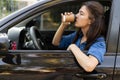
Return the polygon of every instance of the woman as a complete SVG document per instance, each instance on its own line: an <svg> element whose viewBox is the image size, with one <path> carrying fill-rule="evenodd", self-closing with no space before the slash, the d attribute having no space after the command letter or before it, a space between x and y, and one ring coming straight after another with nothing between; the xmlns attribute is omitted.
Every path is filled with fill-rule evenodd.
<svg viewBox="0 0 120 80"><path fill-rule="evenodd" d="M84 2L79 10L79 11L76 15L75 27L78 28L79 28L79 30L74 32L74 33L64 36L62 36L63 33L65 29L69 24L69 22L66 22L62 21L60 26L55 34L55 35L52 42L53 45L58 46L61 48L66 48L67 46L67 50L70 50L74 55L80 66L87 72L92 72L99 63L100 65L103 61L104 54L106 53L106 45L104 37L104 28L105 30L104 21L104 9L102 5L98 2L94 1L87 1L89 2ZM73 13L64 13L66 14L62 14L62 18L65 15L69 15ZM83 52L83 50L88 50L88 52L86 53Z"/></svg>

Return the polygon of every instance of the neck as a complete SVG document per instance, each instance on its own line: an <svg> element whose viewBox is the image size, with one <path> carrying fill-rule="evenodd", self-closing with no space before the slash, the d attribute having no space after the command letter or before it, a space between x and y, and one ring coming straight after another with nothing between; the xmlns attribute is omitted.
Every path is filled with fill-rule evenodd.
<svg viewBox="0 0 120 80"><path fill-rule="evenodd" d="M85 38L88 31L89 27L84 27L82 28L81 29L81 30L83 34L83 35Z"/></svg>
<svg viewBox="0 0 120 80"><path fill-rule="evenodd" d="M83 36L80 42L81 43L86 42L87 41L87 37Z"/></svg>
<svg viewBox="0 0 120 80"><path fill-rule="evenodd" d="M83 36L81 40L81 43L85 42L86 40L87 42L87 33L89 29L89 26L85 27L82 27L81 30L83 34Z"/></svg>

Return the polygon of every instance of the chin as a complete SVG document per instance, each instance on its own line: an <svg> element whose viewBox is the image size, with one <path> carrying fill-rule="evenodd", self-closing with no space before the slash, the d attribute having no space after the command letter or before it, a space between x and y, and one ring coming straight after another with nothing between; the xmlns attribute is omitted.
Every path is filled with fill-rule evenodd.
<svg viewBox="0 0 120 80"><path fill-rule="evenodd" d="M77 27L76 21L74 25L75 26Z"/></svg>
<svg viewBox="0 0 120 80"><path fill-rule="evenodd" d="M80 27L76 24L75 22L75 27Z"/></svg>

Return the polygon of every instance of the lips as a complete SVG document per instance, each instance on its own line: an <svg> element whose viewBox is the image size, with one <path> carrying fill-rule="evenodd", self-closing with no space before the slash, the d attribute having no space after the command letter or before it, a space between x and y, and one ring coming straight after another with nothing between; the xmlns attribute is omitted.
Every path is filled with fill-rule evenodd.
<svg viewBox="0 0 120 80"><path fill-rule="evenodd" d="M75 23L76 24L78 20L76 18Z"/></svg>

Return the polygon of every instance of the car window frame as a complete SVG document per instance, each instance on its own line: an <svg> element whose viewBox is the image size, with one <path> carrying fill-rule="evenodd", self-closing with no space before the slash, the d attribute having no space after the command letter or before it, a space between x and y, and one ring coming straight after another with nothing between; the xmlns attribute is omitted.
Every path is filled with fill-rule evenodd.
<svg viewBox="0 0 120 80"><path fill-rule="evenodd" d="M20 16L18 16L18 18L15 18L15 20L13 19L15 21L16 20L16 25L19 22L23 20L24 20L29 17L30 18L30 16L32 17L34 14L41 14L45 12L41 12L41 11L46 11L48 8L51 8L60 3L61 4L67 1L60 1L60 2L58 1L58 3L56 3L57 1L55 2L55 4L51 5L50 4L43 5L41 7L36 6L36 8L34 10L30 10L30 8L23 11L24 14L22 14ZM2 28L0 28L1 33L2 31L6 31L6 29L10 28L10 27L14 26L15 24L11 24L13 22L11 21L9 24L5 24ZM111 32L110 32L112 29L111 29L111 26L110 25L108 29L110 29L108 30L108 35L107 35L108 38L110 36L112 35ZM107 39L108 40L107 43L109 47L109 44L111 42L110 39ZM111 21L109 22L109 24L113 24L113 23L110 23L110 22L113 22ZM21 19L21 17L23 17L24 16L24 19L23 18ZM49 5L47 8L46 5ZM31 13L30 15L27 14ZM112 17L115 17L112 15ZM20 18L20 20L17 19ZM110 18L110 20L113 18ZM113 52L115 52L116 49ZM107 0L104 0L107 1ZM110 50L107 50L110 51ZM36 11L34 12L34 11ZM112 26L113 27L113 25ZM8 27L6 28L6 27ZM83 0L84 1L84 0ZM99 1L99 0L98 1ZM52 4L52 3L51 4ZM44 7L44 8L43 7ZM27 12L27 13L26 12ZM33 13L32 13L33 12ZM111 17L111 16L110 16ZM109 49L109 48L108 48Z"/></svg>
<svg viewBox="0 0 120 80"><path fill-rule="evenodd" d="M111 8L110 18L108 30L107 37L107 51L111 54L112 53L116 53L117 51L117 46L118 42L117 44L118 40L117 42L118 39L119 33L119 28L120 14L119 16L120 12L120 10L118 13L118 10L120 6L118 3L119 3L119 0L113 0ZM112 47L113 46L115 47Z"/></svg>

